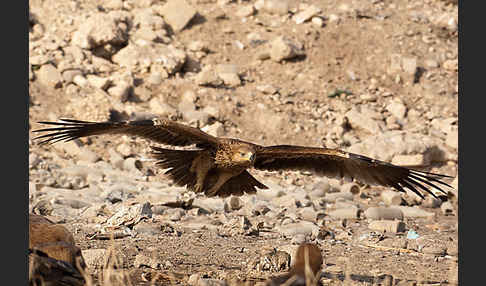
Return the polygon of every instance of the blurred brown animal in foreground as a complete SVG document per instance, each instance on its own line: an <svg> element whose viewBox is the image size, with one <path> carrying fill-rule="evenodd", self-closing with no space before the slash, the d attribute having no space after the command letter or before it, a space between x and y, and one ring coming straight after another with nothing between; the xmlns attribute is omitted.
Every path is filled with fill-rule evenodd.
<svg viewBox="0 0 486 286"><path fill-rule="evenodd" d="M70 232L64 227L56 224L45 217L34 214L29 214L29 285L85 285L85 280L81 274L85 272L86 266L84 259L82 256L81 249L75 245L74 238Z"/></svg>
<svg viewBox="0 0 486 286"><path fill-rule="evenodd" d="M302 243L297 250L295 261L292 266L289 272L283 275L274 278L266 284L269 286L286 285L289 286L301 286L320 285L319 283L320 271L323 263L323 259L320 248L316 244L306 243Z"/></svg>

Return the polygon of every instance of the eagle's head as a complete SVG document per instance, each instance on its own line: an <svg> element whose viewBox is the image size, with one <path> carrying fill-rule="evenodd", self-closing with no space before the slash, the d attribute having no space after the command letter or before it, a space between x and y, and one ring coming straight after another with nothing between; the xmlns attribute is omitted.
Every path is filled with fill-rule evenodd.
<svg viewBox="0 0 486 286"><path fill-rule="evenodd" d="M243 145L238 145L240 146L235 146L235 147L232 151L232 158L231 158L233 162L238 164L239 165L243 165L248 166L252 165L255 159L255 152L254 148L251 148L251 146Z"/></svg>

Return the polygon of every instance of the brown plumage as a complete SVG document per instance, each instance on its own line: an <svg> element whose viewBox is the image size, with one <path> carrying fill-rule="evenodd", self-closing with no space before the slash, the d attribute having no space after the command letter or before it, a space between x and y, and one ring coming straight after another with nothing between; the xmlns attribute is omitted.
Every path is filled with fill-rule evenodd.
<svg viewBox="0 0 486 286"><path fill-rule="evenodd" d="M31 248L48 243L63 242L67 244L75 245L74 236L63 226L55 223L43 216L29 213L29 248Z"/></svg>
<svg viewBox="0 0 486 286"><path fill-rule="evenodd" d="M86 265L80 248L75 245L74 237L65 227L54 223L45 217L34 214L29 214L29 264L30 282L32 286L41 281L45 283L50 282L44 285L84 285L84 279L81 274L86 270Z"/></svg>
<svg viewBox="0 0 486 286"><path fill-rule="evenodd" d="M176 146L195 146L194 150L172 150L153 146L153 156L159 160L157 164L167 170L166 174L179 186L185 186L196 192L202 192L209 196L225 197L231 195L241 196L245 193L255 193L257 188L266 189L267 187L255 179L246 169L253 168L270 171L285 170L295 170L310 171L320 176L355 179L363 183L392 187L401 192L405 192L404 188L408 188L419 196L424 197L420 190L437 197L428 187L434 188L445 194L447 194L439 185L451 186L440 180L449 176L414 170L355 154L335 149L284 145L270 146L266 147L236 139L214 137L198 129L169 120L161 119L115 122L90 122L66 119L61 122L39 122L43 124L57 125L57 127L41 129L33 132L50 132L34 139L43 139L42 143L53 143L59 141L68 141L87 136L107 134L124 134L142 137L161 144Z"/></svg>
<svg viewBox="0 0 486 286"><path fill-rule="evenodd" d="M319 275L323 263L323 259L320 248L316 244L310 243L303 243L298 248L295 257L295 262L292 263L292 267L288 273L281 275L270 280L267 284L269 286L286 285L290 286L307 285L318 285Z"/></svg>
<svg viewBox="0 0 486 286"><path fill-rule="evenodd" d="M78 286L85 285L86 282L82 274L73 265L62 260L59 260L51 257L47 254L37 249L29 249L29 286Z"/></svg>

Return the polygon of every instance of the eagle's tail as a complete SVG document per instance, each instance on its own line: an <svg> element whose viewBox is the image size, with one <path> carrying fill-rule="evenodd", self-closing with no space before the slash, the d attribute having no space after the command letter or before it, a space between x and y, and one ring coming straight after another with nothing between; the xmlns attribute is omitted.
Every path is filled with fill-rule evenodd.
<svg viewBox="0 0 486 286"><path fill-rule="evenodd" d="M172 179L175 184L179 186L183 186L187 185L188 189L192 189L196 183L196 173L191 171L191 167L194 160L199 154L202 151L198 150L174 150L151 146L152 150L153 148L152 154L154 158L159 160L156 164L160 166L164 169L169 169L164 173Z"/></svg>

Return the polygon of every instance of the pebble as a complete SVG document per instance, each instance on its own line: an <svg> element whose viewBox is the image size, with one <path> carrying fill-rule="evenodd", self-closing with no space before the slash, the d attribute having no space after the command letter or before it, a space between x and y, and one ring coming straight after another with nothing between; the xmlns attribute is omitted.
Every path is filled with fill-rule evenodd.
<svg viewBox="0 0 486 286"><path fill-rule="evenodd" d="M284 235L288 237L292 237L298 234L309 235L313 233L318 233L319 229L319 227L314 223L306 221L303 221L295 223L290 223L277 227L277 230Z"/></svg>
<svg viewBox="0 0 486 286"><path fill-rule="evenodd" d="M418 218L422 217L423 218L434 217L436 213L430 212L428 212L417 207L403 206L395 206L391 208L402 212L403 216L409 218Z"/></svg>
<svg viewBox="0 0 486 286"><path fill-rule="evenodd" d="M354 106L352 109L345 114L352 128L356 128L361 129L370 133L374 134L378 133L378 134L382 133L383 127L384 125L381 121L380 123L372 118L366 113L362 111L358 111Z"/></svg>
<svg viewBox="0 0 486 286"><path fill-rule="evenodd" d="M337 192L335 193L326 193L323 199L327 202L335 202L339 199L347 200L352 201L354 197L353 193L349 192Z"/></svg>
<svg viewBox="0 0 486 286"><path fill-rule="evenodd" d="M316 189L307 194L311 200L315 200L323 198L326 194L324 190L322 189Z"/></svg>
<svg viewBox="0 0 486 286"><path fill-rule="evenodd" d="M29 168L36 168L38 164L42 161L37 154L33 153L30 153L29 156Z"/></svg>
<svg viewBox="0 0 486 286"><path fill-rule="evenodd" d="M106 227L114 227L127 226L132 225L144 218L148 218L152 217L152 212L150 208L147 203L142 205L140 204L127 206L123 205L116 209L116 213L113 214L106 222Z"/></svg>
<svg viewBox="0 0 486 286"><path fill-rule="evenodd" d="M305 242L306 240L306 236L303 234L298 234L294 236L293 236L291 240L291 244L298 245L299 245Z"/></svg>
<svg viewBox="0 0 486 286"><path fill-rule="evenodd" d="M450 59L452 60L447 60L441 65L445 68L444 69L451 71L457 71L458 69L458 60L456 59Z"/></svg>
<svg viewBox="0 0 486 286"><path fill-rule="evenodd" d="M420 235L416 233L413 229L410 229L407 233L407 234L406 238L409 239L417 239L421 236Z"/></svg>
<svg viewBox="0 0 486 286"><path fill-rule="evenodd" d="M403 155L399 154L394 156L391 163L395 165L402 166L410 167L417 166L421 166L428 165L428 158L421 154L407 155Z"/></svg>
<svg viewBox="0 0 486 286"><path fill-rule="evenodd" d="M334 219L358 219L359 217L359 209L355 207L351 207L349 208L343 208L334 210L329 212L329 216L333 218Z"/></svg>
<svg viewBox="0 0 486 286"><path fill-rule="evenodd" d="M129 13L125 11L112 11L107 13L96 13L83 22L79 26L78 30L73 33L71 43L74 45L84 49L92 49L107 44L118 45L126 43L128 39L128 27L127 22L130 17Z"/></svg>
<svg viewBox="0 0 486 286"><path fill-rule="evenodd" d="M426 245L428 246L424 246L421 250L421 252L425 254L429 254L438 256L442 256L446 254L446 247L437 245Z"/></svg>
<svg viewBox="0 0 486 286"><path fill-rule="evenodd" d="M289 1L287 0L261 0L256 2L255 4L255 8L258 9L262 9L267 12L271 14L283 15L287 15L289 10Z"/></svg>
<svg viewBox="0 0 486 286"><path fill-rule="evenodd" d="M353 208L358 208L358 203L352 201L344 200L337 200L334 204L334 208L336 209Z"/></svg>
<svg viewBox="0 0 486 286"><path fill-rule="evenodd" d="M91 206L91 204L80 200L75 199L61 198L55 198L53 202L57 204L68 206L74 209L79 209Z"/></svg>
<svg viewBox="0 0 486 286"><path fill-rule="evenodd" d="M128 83L124 81L120 81L115 84L115 86L109 88L107 91L110 95L116 98L122 102L126 102L129 98L132 90L132 86Z"/></svg>
<svg viewBox="0 0 486 286"><path fill-rule="evenodd" d="M191 42L187 45L187 47L190 51L197 52L203 52L205 53L209 51L209 43L205 41L200 40L196 40Z"/></svg>
<svg viewBox="0 0 486 286"><path fill-rule="evenodd" d="M45 64L40 67L41 68L37 71L36 76L40 83L41 83L52 88L61 88L63 79L60 72L51 64Z"/></svg>
<svg viewBox="0 0 486 286"><path fill-rule="evenodd" d="M446 215L453 215L455 213L454 208L451 202L449 201L445 201L447 202L442 203L440 207L443 214Z"/></svg>
<svg viewBox="0 0 486 286"><path fill-rule="evenodd" d="M196 286L199 280L200 278L201 280L201 274L199 273L195 273L190 275L188 281L187 280L188 285L192 286Z"/></svg>
<svg viewBox="0 0 486 286"><path fill-rule="evenodd" d="M121 0L107 0L103 5L103 7L109 10L121 10L123 7L123 1Z"/></svg>
<svg viewBox="0 0 486 286"><path fill-rule="evenodd" d="M229 201L229 205L232 210L238 210L242 208L243 207L243 203L242 200L238 197L232 196Z"/></svg>
<svg viewBox="0 0 486 286"><path fill-rule="evenodd" d="M207 124L209 119L209 115L205 112L200 110L191 110L189 111L183 112L182 111L184 120L185 120L190 123L195 123L201 125L205 125Z"/></svg>
<svg viewBox="0 0 486 286"><path fill-rule="evenodd" d="M388 206L395 205L399 205L402 203L402 199L401 194L395 191L391 191L388 190L381 192L381 197L384 203Z"/></svg>
<svg viewBox="0 0 486 286"><path fill-rule="evenodd" d="M266 60L271 58L270 53L270 51L266 50L258 50L256 53L255 59L261 61Z"/></svg>
<svg viewBox="0 0 486 286"><path fill-rule="evenodd" d="M166 213L167 214L169 215L169 219L172 221L180 221L183 216L185 215L185 211L182 209L168 209Z"/></svg>
<svg viewBox="0 0 486 286"><path fill-rule="evenodd" d="M407 74L411 75L415 75L415 74L417 71L418 66L417 65L417 58L413 57L414 58L403 57L401 60L401 64L403 69Z"/></svg>
<svg viewBox="0 0 486 286"><path fill-rule="evenodd" d="M121 49L115 54L112 57L113 62L122 67L125 67L131 69L141 68L150 69L151 72L156 71L170 75L172 75L180 71L186 62L187 60L187 54L181 49L176 48L172 45L167 45L160 43L151 43L144 45L140 45L134 42L130 42L128 45Z"/></svg>
<svg viewBox="0 0 486 286"><path fill-rule="evenodd" d="M414 280L407 280L403 279L405 280L401 280L396 283L395 286L416 286L418 285L416 281ZM423 286L433 286L428 284L427 284L423 284Z"/></svg>
<svg viewBox="0 0 486 286"><path fill-rule="evenodd" d="M341 192L348 192L354 195L358 194L360 193L360 189L359 185L353 182L351 183L347 183L341 186Z"/></svg>
<svg viewBox="0 0 486 286"><path fill-rule="evenodd" d="M153 214L158 215L164 215L169 207L161 205L154 205L153 207L152 205L152 210Z"/></svg>
<svg viewBox="0 0 486 286"><path fill-rule="evenodd" d="M140 173L140 169L141 170L143 166L141 161L133 157L128 157L130 158L126 158L123 163L123 169L130 172Z"/></svg>
<svg viewBox="0 0 486 286"><path fill-rule="evenodd" d="M127 157L131 155L132 155L132 150L129 144L128 144L124 142L120 144L114 149L118 152L122 155L122 156Z"/></svg>
<svg viewBox="0 0 486 286"><path fill-rule="evenodd" d="M207 65L202 68L200 72L196 75L194 79L196 84L203 86L210 86L215 87L219 86L223 84L223 80L218 76L211 65Z"/></svg>
<svg viewBox="0 0 486 286"><path fill-rule="evenodd" d="M253 15L255 13L255 9L253 5L245 5L238 9L238 11L234 14L239 17L247 17Z"/></svg>
<svg viewBox="0 0 486 286"><path fill-rule="evenodd" d="M162 8L157 11L171 27L175 31L173 32L178 32L185 28L191 20L197 14L197 10L186 2L185 0L168 0Z"/></svg>
<svg viewBox="0 0 486 286"><path fill-rule="evenodd" d="M88 84L88 82L86 78L81 74L76 74L72 80L73 83L80 87L86 87Z"/></svg>
<svg viewBox="0 0 486 286"><path fill-rule="evenodd" d="M201 278L197 280L197 284L194 285L199 286L225 286L229 285L225 282L227 281L217 279L209 278Z"/></svg>
<svg viewBox="0 0 486 286"><path fill-rule="evenodd" d="M446 251L448 255L454 256L458 256L458 245L454 243L454 244L448 246Z"/></svg>
<svg viewBox="0 0 486 286"><path fill-rule="evenodd" d="M104 192L103 191L102 195L105 199L106 200L113 204L120 202L121 202L130 198L134 198L133 191L132 187L124 184L119 183L109 188Z"/></svg>
<svg viewBox="0 0 486 286"><path fill-rule="evenodd" d="M213 136L220 137L221 137L225 134L224 125L220 122L214 122L213 124L204 126L201 130Z"/></svg>
<svg viewBox="0 0 486 286"><path fill-rule="evenodd" d="M238 66L234 64L220 64L216 66L216 70L215 71L218 77L222 79L225 85L227 85L231 87L235 87L241 85L241 81L238 72Z"/></svg>
<svg viewBox="0 0 486 286"><path fill-rule="evenodd" d="M105 259L106 259L107 251L106 249L102 249L90 248L92 249L88 249L82 250L82 255L84 258L86 264L89 269L99 269L103 268Z"/></svg>
<svg viewBox="0 0 486 286"><path fill-rule="evenodd" d="M315 16L317 17L312 17L312 18L311 22L317 27L323 27L324 25L324 19L321 17Z"/></svg>
<svg viewBox="0 0 486 286"><path fill-rule="evenodd" d="M389 130L397 130L401 129L401 125L396 117L392 115L391 115L386 118L386 125Z"/></svg>
<svg viewBox="0 0 486 286"><path fill-rule="evenodd" d="M253 207L252 214L256 216L265 215L271 211L271 210L267 205L267 204L263 202L259 202L261 203L258 203Z"/></svg>
<svg viewBox="0 0 486 286"><path fill-rule="evenodd" d="M149 257L143 254L137 254L133 263L136 268L139 268L143 266L148 267L154 269L160 269L161 263L158 259L151 257Z"/></svg>
<svg viewBox="0 0 486 286"><path fill-rule="evenodd" d="M224 210L224 202L223 200L214 198L196 197L193 202L194 207L195 206L200 207L212 213L213 212L223 212Z"/></svg>
<svg viewBox="0 0 486 286"><path fill-rule="evenodd" d="M273 39L270 43L270 47L269 51L271 59L276 62L281 62L282 60L286 60L291 59L297 56L305 54L299 47L297 43L284 36L280 36Z"/></svg>
<svg viewBox="0 0 486 286"><path fill-rule="evenodd" d="M166 116L168 117L177 113L177 109L164 102L160 99L157 97L153 97L149 102L149 107L151 111L159 116Z"/></svg>
<svg viewBox="0 0 486 286"><path fill-rule="evenodd" d="M381 231L379 232L393 233L404 232L405 230L405 223L401 221L395 220L376 220L369 223L368 228L372 230Z"/></svg>
<svg viewBox="0 0 486 286"><path fill-rule="evenodd" d="M439 66L439 65L438 61L431 59L427 59L429 60L425 60L425 66L428 68L438 68Z"/></svg>
<svg viewBox="0 0 486 286"><path fill-rule="evenodd" d="M309 5L307 8L302 11L299 12L293 16L293 20L297 23L295 24L301 24L307 21L318 14L321 13L322 9L318 7L313 5Z"/></svg>
<svg viewBox="0 0 486 286"><path fill-rule="evenodd" d="M89 84L93 87L104 90L107 90L109 86L110 86L112 82L110 78L97 76L95 75L89 74L91 75L87 75L87 80Z"/></svg>
<svg viewBox="0 0 486 286"><path fill-rule="evenodd" d="M445 141L445 144L448 146L457 150L458 148L458 131L456 130L447 134Z"/></svg>
<svg viewBox="0 0 486 286"><path fill-rule="evenodd" d="M86 148L81 148L79 154L78 152L77 156L80 161L83 161L89 163L94 163L100 160L101 158L97 153Z"/></svg>
<svg viewBox="0 0 486 286"><path fill-rule="evenodd" d="M281 207L286 207L292 209L293 209L301 205L299 199L294 197L294 195L292 194L286 194L284 195L274 199L275 204L280 206Z"/></svg>
<svg viewBox="0 0 486 286"><path fill-rule="evenodd" d="M210 213L206 210L202 208L194 208L187 211L188 216L189 215L194 216L200 216L209 214Z"/></svg>
<svg viewBox="0 0 486 286"><path fill-rule="evenodd" d="M83 72L79 69L67 69L69 70L64 70L62 73L62 77L65 83L73 83L76 76L82 76L83 74ZM78 84L77 84L78 86L80 85Z"/></svg>
<svg viewBox="0 0 486 286"><path fill-rule="evenodd" d="M406 193L402 195L402 199L406 202L406 205L411 206L421 205L423 199L418 196L414 193L407 189L406 188Z"/></svg>
<svg viewBox="0 0 486 286"><path fill-rule="evenodd" d="M433 196L428 196L423 200L422 200L421 204L423 207L430 208L437 208L441 206L442 202L440 199L432 197Z"/></svg>
<svg viewBox="0 0 486 286"><path fill-rule="evenodd" d="M313 207L305 207L300 211L300 215L303 220L312 222L316 222L317 220L317 213L314 209Z"/></svg>
<svg viewBox="0 0 486 286"><path fill-rule="evenodd" d="M404 120L407 110L407 108L403 103L399 101L393 100L385 107L390 113L400 120Z"/></svg>
<svg viewBox="0 0 486 286"><path fill-rule="evenodd" d="M268 84L264 84L266 85L262 85L256 86L256 90L257 90L265 94L270 94L268 95L276 94L278 91L278 89L272 85Z"/></svg>
<svg viewBox="0 0 486 286"><path fill-rule="evenodd" d="M110 148L108 149L109 157L109 161L112 166L118 169L123 169L124 161L123 157L116 151L112 148Z"/></svg>
<svg viewBox="0 0 486 286"><path fill-rule="evenodd" d="M376 94L369 93L365 93L360 95L360 99L363 101L367 101L372 102L376 101L378 98Z"/></svg>
<svg viewBox="0 0 486 286"><path fill-rule="evenodd" d="M332 187L327 178L322 178L316 181L312 186L312 191L320 191L322 192L322 196L324 196L324 194L332 191Z"/></svg>
<svg viewBox="0 0 486 286"><path fill-rule="evenodd" d="M343 271L341 267L337 265L330 265L325 267L326 272L333 274L339 275L343 273Z"/></svg>
<svg viewBox="0 0 486 286"><path fill-rule="evenodd" d="M378 220L403 220L404 214L401 210L402 209L397 209L394 207L371 207L364 211L364 216L369 219Z"/></svg>

